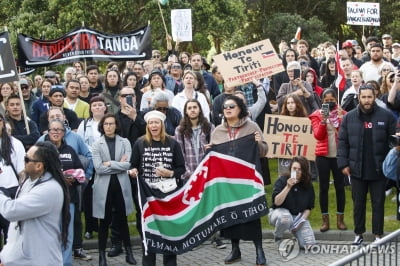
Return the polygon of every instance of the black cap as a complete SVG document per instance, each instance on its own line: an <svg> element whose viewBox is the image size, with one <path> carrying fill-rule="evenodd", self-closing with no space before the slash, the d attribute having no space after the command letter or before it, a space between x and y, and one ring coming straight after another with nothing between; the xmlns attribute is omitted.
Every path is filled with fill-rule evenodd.
<svg viewBox="0 0 400 266"><path fill-rule="evenodd" d="M66 98L66 93L63 86L59 85L53 85L51 88L50 93L49 91L49 96L51 96L55 93L57 92L61 92L64 98L65 96Z"/></svg>

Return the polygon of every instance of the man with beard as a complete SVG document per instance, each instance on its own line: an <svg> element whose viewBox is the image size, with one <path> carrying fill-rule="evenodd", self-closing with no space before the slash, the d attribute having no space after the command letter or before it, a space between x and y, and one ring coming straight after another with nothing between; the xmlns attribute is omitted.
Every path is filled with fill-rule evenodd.
<svg viewBox="0 0 400 266"><path fill-rule="evenodd" d="M368 189L370 194L372 209L372 231L377 241L383 236L384 218L384 213L385 191L386 179L382 171L382 164L389 150L389 136L395 134L396 122L392 114L388 111L378 106L375 102L375 98L374 89L370 86L361 86L358 94L359 105L344 116L339 132L339 142L337 154L338 166L342 171L343 174L349 178L352 187L354 229L356 236L353 245L360 245L364 239L362 235L365 231L366 211L366 204Z"/></svg>
<svg viewBox="0 0 400 266"><path fill-rule="evenodd" d="M382 63L384 62L383 57L383 48L381 44L377 43L373 45L372 44L370 51L371 60L364 63L360 68L363 74L363 80L365 81L374 80L378 82L381 76L379 74L378 70Z"/></svg>

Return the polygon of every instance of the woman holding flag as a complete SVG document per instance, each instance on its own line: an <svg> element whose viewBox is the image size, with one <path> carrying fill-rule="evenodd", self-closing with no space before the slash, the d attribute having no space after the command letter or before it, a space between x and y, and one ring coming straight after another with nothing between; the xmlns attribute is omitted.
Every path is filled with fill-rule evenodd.
<svg viewBox="0 0 400 266"><path fill-rule="evenodd" d="M223 114L224 122L215 129L211 135L211 145L214 145L228 142L253 134L258 146L260 157L263 157L267 152L267 143L264 141L262 132L256 123L252 121L249 117L248 109L243 100L238 97L230 94L225 100L223 106ZM232 251L224 260L225 264L230 264L235 262L241 260L241 254L239 246L240 239L253 241L256 249L256 265L266 265L266 260L262 245L262 235L260 218L252 221L232 226L221 230L221 236L231 239L232 247Z"/></svg>
<svg viewBox="0 0 400 266"><path fill-rule="evenodd" d="M164 198L172 192L174 192L180 183L181 177L185 172L185 161L180 147L175 139L167 135L164 123L166 116L162 112L154 110L147 113L144 117L147 124L146 129L146 134L135 142L132 153L133 155L131 161L133 169L127 171L132 178L142 178L151 190L151 193L158 198ZM143 241L145 244L143 252L143 261L142 265L156 265L156 254L147 250L147 242ZM163 258L164 265L172 266L177 265L177 256L173 253L164 253ZM142 227L141 221L136 221L141 229L140 232L142 239L146 237ZM144 190L140 185L143 182L139 182L139 190ZM142 202L141 196L138 202ZM141 212L141 210L136 211Z"/></svg>

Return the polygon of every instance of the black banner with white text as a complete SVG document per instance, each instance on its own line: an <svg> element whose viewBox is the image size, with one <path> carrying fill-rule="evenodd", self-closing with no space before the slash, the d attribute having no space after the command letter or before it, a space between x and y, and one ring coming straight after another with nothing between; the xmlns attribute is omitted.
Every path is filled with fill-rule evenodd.
<svg viewBox="0 0 400 266"><path fill-rule="evenodd" d="M18 54L20 66L37 67L69 63L85 59L89 60L110 61L135 60L151 59L151 40L150 25L131 32L123 34L106 34L86 27L78 28L55 40L42 40L33 38L23 34L18 34Z"/></svg>

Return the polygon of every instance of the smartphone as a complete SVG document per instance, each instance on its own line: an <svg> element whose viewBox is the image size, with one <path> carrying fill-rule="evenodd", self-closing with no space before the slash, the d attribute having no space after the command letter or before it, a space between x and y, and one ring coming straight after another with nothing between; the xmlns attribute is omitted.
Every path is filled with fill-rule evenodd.
<svg viewBox="0 0 400 266"><path fill-rule="evenodd" d="M155 162L154 166L155 166L156 169L160 169L160 170L164 168L164 166L163 162Z"/></svg>
<svg viewBox="0 0 400 266"><path fill-rule="evenodd" d="M329 116L329 104L325 103L323 105L322 103L322 108L321 108L323 116L325 117Z"/></svg>
<svg viewBox="0 0 400 266"><path fill-rule="evenodd" d="M297 175L297 172L295 171L291 171L291 177L292 179L296 179Z"/></svg>
<svg viewBox="0 0 400 266"><path fill-rule="evenodd" d="M389 76L390 82L393 83L394 83L395 78L395 74L393 73L392 72ZM398 73L397 75L399 75Z"/></svg>
<svg viewBox="0 0 400 266"><path fill-rule="evenodd" d="M293 70L294 72L294 79L300 78L300 69L295 69Z"/></svg>
<svg viewBox="0 0 400 266"><path fill-rule="evenodd" d="M133 103L133 99L132 95L128 95L127 97L126 95L126 100L127 104L133 107L134 107Z"/></svg>

